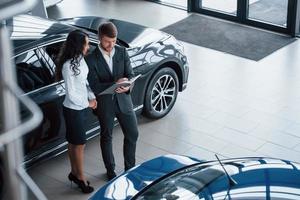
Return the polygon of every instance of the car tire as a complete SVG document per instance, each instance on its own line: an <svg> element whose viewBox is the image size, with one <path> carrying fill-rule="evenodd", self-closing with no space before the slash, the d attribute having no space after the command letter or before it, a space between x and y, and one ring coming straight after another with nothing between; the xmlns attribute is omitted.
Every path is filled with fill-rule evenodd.
<svg viewBox="0 0 300 200"><path fill-rule="evenodd" d="M150 82L146 91L144 105L144 112L145 116L154 119L162 118L163 117L170 112L176 101L178 92L178 87L179 83L177 74L172 68L166 67L156 72L152 78Z"/></svg>

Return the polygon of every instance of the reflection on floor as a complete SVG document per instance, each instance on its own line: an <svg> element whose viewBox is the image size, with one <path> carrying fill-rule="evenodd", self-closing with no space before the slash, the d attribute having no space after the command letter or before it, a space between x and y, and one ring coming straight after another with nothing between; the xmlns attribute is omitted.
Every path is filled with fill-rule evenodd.
<svg viewBox="0 0 300 200"><path fill-rule="evenodd" d="M178 100L170 114L162 119L154 121L141 117L139 121L140 134L137 151L137 158L139 163L145 160L161 155L170 153L183 154L205 159L215 159L213 154L217 153L222 157L257 156L268 156L282 158L300 162L300 42L297 41L263 59L258 62L252 61L220 52L186 43L184 44L190 65L190 76L187 90L178 96ZM55 18L85 15L97 15L112 18L122 19L157 28L161 28L173 23L187 16L186 12L146 1L134 0L111 1L99 0L77 0L76 4L71 0L64 0L63 2L48 10L49 16ZM66 153L29 169L30 174L49 199L61 200L72 199L87 199L88 195L84 195L75 189L71 189L67 177L70 169ZM93 186L99 187L106 183L104 176L105 171L99 150L99 136L88 142L85 157L85 172ZM122 147L122 132L118 126L114 133L114 147L118 173L122 172L123 168Z"/></svg>

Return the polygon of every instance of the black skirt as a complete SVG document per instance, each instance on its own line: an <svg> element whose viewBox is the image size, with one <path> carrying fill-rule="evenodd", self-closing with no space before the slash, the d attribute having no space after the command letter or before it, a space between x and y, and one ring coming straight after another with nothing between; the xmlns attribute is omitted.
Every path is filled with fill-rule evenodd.
<svg viewBox="0 0 300 200"><path fill-rule="evenodd" d="M64 106L63 107L63 112L65 120L66 128L66 140L70 143L76 145L82 145L86 143L86 127L85 127L87 115L87 110L88 108L81 110L76 110L68 108Z"/></svg>

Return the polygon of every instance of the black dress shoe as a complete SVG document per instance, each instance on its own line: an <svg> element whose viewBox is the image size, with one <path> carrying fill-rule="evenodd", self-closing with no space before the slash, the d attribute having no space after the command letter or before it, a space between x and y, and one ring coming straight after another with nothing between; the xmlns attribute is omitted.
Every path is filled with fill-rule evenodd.
<svg viewBox="0 0 300 200"><path fill-rule="evenodd" d="M109 181L116 177L116 173L114 171L111 171L107 172L107 177L108 181Z"/></svg>
<svg viewBox="0 0 300 200"><path fill-rule="evenodd" d="M71 182L73 181L81 190L84 193L90 193L94 191L94 189L91 185L90 187L90 183L89 181L85 181L88 183L87 184L83 181L79 179L74 175L71 173L69 173L68 178Z"/></svg>

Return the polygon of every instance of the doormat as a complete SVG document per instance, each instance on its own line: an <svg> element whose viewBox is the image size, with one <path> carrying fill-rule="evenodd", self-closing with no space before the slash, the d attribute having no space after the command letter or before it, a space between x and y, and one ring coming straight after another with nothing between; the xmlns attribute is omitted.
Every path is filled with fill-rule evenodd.
<svg viewBox="0 0 300 200"><path fill-rule="evenodd" d="M180 21L161 29L163 31L171 34L179 40L212 49L224 52L245 58L257 61L269 55L279 49L291 43L296 40L296 38L262 30L235 23L225 21L197 14L193 14Z"/></svg>

